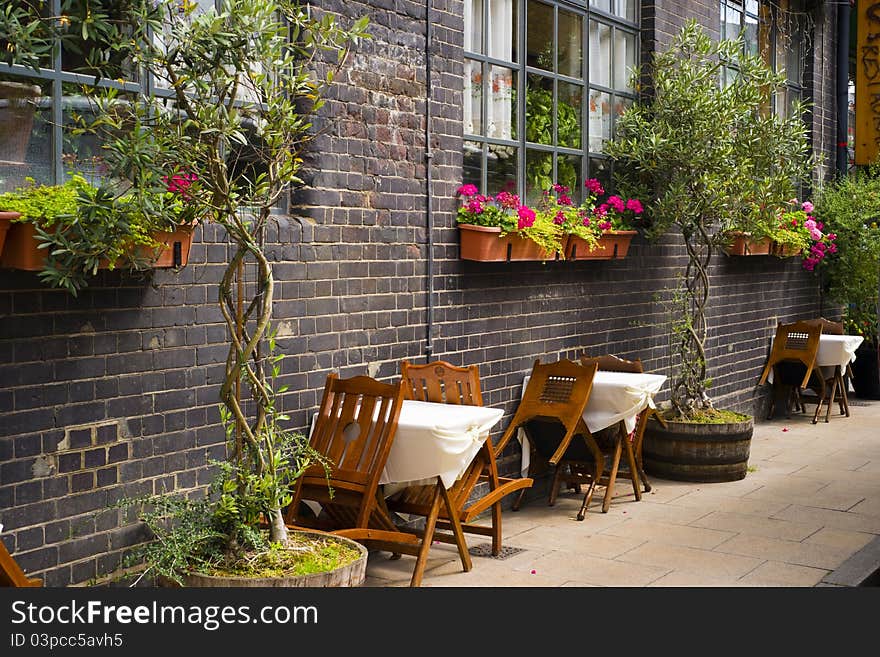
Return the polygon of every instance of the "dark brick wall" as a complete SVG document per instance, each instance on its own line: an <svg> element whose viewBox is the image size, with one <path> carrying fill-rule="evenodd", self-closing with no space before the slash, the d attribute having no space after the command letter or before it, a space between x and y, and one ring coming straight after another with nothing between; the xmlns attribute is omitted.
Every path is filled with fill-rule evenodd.
<svg viewBox="0 0 880 657"><path fill-rule="evenodd" d="M87 581L116 569L125 548L143 537L140 528L125 524L110 505L125 495L202 488L210 478L205 457L223 455L223 430L219 424L218 393L226 352L225 331L215 291L229 250L218 227L207 225L197 230L189 264L179 271L157 270L144 280L116 272L104 272L77 298L42 287L35 274L0 270L0 516L4 541L26 571L55 586ZM275 310L285 383L291 387L281 402L294 427L306 429L328 372L367 374L389 381L398 373L401 358L424 362L429 314L425 146L425 9L422 3L376 0L366 3L324 0L323 5L346 15L371 14L373 38L359 45L316 126L324 132L313 144L303 188L294 196L292 217L280 217L269 238L278 286ZM486 404L506 408L499 432L513 414L523 378L535 360L608 352L643 359L648 370L669 374L664 309L657 297L674 281L685 260L680 239L672 234L655 245L636 237L627 258L619 262L479 263L459 260L454 191L461 182L462 4L459 0L434 0L431 110L434 246L432 334L433 356L458 364L479 363ZM820 313L819 283L793 260L717 257L713 265L708 350L716 404L751 412L763 404L763 393L755 387L776 321ZM665 43L686 17L697 13L717 32L717 6L713 3L654 2L645 5L644 44ZM513 470L519 454L513 444L502 469ZM826 47L833 54L832 31L825 31ZM834 129L826 112L822 130Z"/></svg>

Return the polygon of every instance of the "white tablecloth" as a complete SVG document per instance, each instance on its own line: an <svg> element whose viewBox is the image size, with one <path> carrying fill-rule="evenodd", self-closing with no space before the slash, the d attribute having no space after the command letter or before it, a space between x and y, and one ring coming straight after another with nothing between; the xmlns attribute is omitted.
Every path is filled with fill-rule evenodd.
<svg viewBox="0 0 880 657"><path fill-rule="evenodd" d="M833 368L837 366L844 367L849 363L855 361L857 349L865 339L861 336L849 335L821 334L815 365L821 368L823 375L827 378L833 375ZM772 369L768 376L768 383L773 383L773 374ZM771 336L771 349L775 337Z"/></svg>
<svg viewBox="0 0 880 657"><path fill-rule="evenodd" d="M463 474L487 438L490 430L503 417L503 410L495 408L404 400L389 455L380 480L380 484L393 484L386 487L386 496L401 488L403 484L432 483L438 475L447 489ZM313 428L317 414L312 419Z"/></svg>
<svg viewBox="0 0 880 657"><path fill-rule="evenodd" d="M503 410L487 407L447 404L405 400L402 407L394 440L380 482L383 484L413 482L440 477L447 489L463 474L487 438L490 430L503 417Z"/></svg>
<svg viewBox="0 0 880 657"><path fill-rule="evenodd" d="M585 423L591 432L596 432L623 420L627 433L633 432L638 414L647 407L654 407L653 397L659 392L667 377L663 375L644 373L630 373L599 370L595 373L591 391L583 416ZM522 445L522 475L527 476L530 454L528 442L524 431L521 427L517 432L517 437ZM524 394L530 376L525 376L521 394Z"/></svg>

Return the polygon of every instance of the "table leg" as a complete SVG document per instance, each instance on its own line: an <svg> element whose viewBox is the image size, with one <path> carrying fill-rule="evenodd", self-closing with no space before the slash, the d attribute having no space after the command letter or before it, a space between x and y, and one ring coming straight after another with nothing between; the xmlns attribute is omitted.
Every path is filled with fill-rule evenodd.
<svg viewBox="0 0 880 657"><path fill-rule="evenodd" d="M450 522L451 527L458 549L464 572L470 571L472 567L472 563L458 513L455 510L449 495L449 493L438 476L437 485L440 489Z"/></svg>
<svg viewBox="0 0 880 657"><path fill-rule="evenodd" d="M433 494L431 507L427 517L421 545L418 552L416 564L413 572L410 587L418 587L420 585L427 559L429 550L433 541L433 537L440 506L440 489L443 486L438 477L438 482Z"/></svg>
<svg viewBox="0 0 880 657"><path fill-rule="evenodd" d="M640 502L642 497L641 490L641 483L636 460L632 450L632 446L628 435L623 435L622 438L631 474L631 478L636 500Z"/></svg>
<svg viewBox="0 0 880 657"><path fill-rule="evenodd" d="M613 493L613 489L619 465L622 448L622 443L624 439L621 438L620 431L618 431L610 470L607 481L605 494L602 507L602 512L607 513L610 507L610 504Z"/></svg>

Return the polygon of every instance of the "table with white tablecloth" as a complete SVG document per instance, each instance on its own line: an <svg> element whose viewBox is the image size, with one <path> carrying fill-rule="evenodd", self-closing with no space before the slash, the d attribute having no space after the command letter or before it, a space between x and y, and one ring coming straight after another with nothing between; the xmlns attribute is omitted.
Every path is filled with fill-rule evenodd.
<svg viewBox="0 0 880 657"><path fill-rule="evenodd" d="M634 430L638 416L645 408L654 407L653 397L659 392L667 377L663 375L647 373L634 373L597 370L594 376L590 396L582 416L589 430L594 433L618 423L622 422L627 435ZM520 428L516 434L522 445L522 474L526 477L529 467L529 446L524 430ZM526 376L521 390L524 395L530 376Z"/></svg>
<svg viewBox="0 0 880 657"><path fill-rule="evenodd" d="M863 336L827 334L822 333L820 336L815 365L819 368L826 379L832 377L836 367L844 368L850 363L856 361L856 351L863 341ZM771 369L767 379L768 383L773 383L773 373ZM771 340L771 351L772 346L775 336Z"/></svg>

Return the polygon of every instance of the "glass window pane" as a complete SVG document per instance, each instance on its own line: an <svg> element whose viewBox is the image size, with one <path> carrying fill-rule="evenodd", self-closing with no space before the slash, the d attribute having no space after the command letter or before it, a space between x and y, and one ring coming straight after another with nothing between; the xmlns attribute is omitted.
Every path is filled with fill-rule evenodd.
<svg viewBox="0 0 880 657"><path fill-rule="evenodd" d="M605 142L611 138L611 127L612 123L611 110L611 103L609 94L591 89L590 95L589 112L589 150L593 152L601 152Z"/></svg>
<svg viewBox="0 0 880 657"><path fill-rule="evenodd" d="M727 5L725 22L726 20L725 37L727 39L734 39L738 37L741 29L742 19L742 12L735 6Z"/></svg>
<svg viewBox="0 0 880 657"><path fill-rule="evenodd" d="M549 145L553 145L553 79L531 73L528 77L526 93L526 141Z"/></svg>
<svg viewBox="0 0 880 657"><path fill-rule="evenodd" d="M483 0L465 0L464 7L464 50L477 53L483 53Z"/></svg>
<svg viewBox="0 0 880 657"><path fill-rule="evenodd" d="M482 186L482 150L480 144L476 142L465 140L463 143L463 163L462 184L472 184L481 190Z"/></svg>
<svg viewBox="0 0 880 657"><path fill-rule="evenodd" d="M482 92L483 86L482 63L477 61L465 59L464 76L463 113L465 134L482 134L483 127L482 116Z"/></svg>
<svg viewBox="0 0 880 657"><path fill-rule="evenodd" d="M758 14L758 10L759 4L758 0L746 0L745 5L746 12L754 15Z"/></svg>
<svg viewBox="0 0 880 657"><path fill-rule="evenodd" d="M90 3L79 0L64 0L61 6L62 14L68 18L67 37L62 43L61 50L62 70L95 76L99 75L111 79L137 80L136 70L128 50L124 48L107 51L107 60L100 60L98 47L103 43L125 44L131 33L123 21L117 20L120 16L119 8L107 3L97 9L94 2ZM105 17L101 20L96 20L95 15L100 13Z"/></svg>
<svg viewBox="0 0 880 657"><path fill-rule="evenodd" d="M486 193L494 195L501 191L506 191L510 193L517 193L517 156L518 148L511 146L505 146L489 144L487 159L487 186Z"/></svg>
<svg viewBox="0 0 880 657"><path fill-rule="evenodd" d="M580 15L560 9L558 13L559 27L558 25L559 36L557 41L559 62L558 73L575 78L582 79L583 75L582 69L583 57L582 47L583 43L583 21Z"/></svg>
<svg viewBox="0 0 880 657"><path fill-rule="evenodd" d="M614 88L620 90L626 90L631 91L630 78L633 70L636 65L636 38L635 34L625 32L619 29L615 30L614 55Z"/></svg>
<svg viewBox="0 0 880 657"><path fill-rule="evenodd" d="M53 181L51 111L51 83L34 79L9 76L0 81L0 191L10 191L25 184L27 176L33 178L39 183L50 185Z"/></svg>
<svg viewBox="0 0 880 657"><path fill-rule="evenodd" d="M605 158L589 158L589 168L588 177L598 179L605 190L606 194L612 193L611 178L611 169L610 164Z"/></svg>
<svg viewBox="0 0 880 657"><path fill-rule="evenodd" d="M557 159L557 171L556 182L569 188L569 196L573 199L575 203L579 203L582 199L582 194L583 186L581 174L581 156L560 154Z"/></svg>
<svg viewBox="0 0 880 657"><path fill-rule="evenodd" d="M515 126L516 122L515 104L516 76L515 72L507 68L491 65L489 69L489 83L488 102L486 110L486 134L490 137L501 139L512 139L516 138Z"/></svg>
<svg viewBox="0 0 880 657"><path fill-rule="evenodd" d="M533 67L553 71L554 47L554 19L552 7L534 0L529 0L528 6L527 41L527 59L526 64Z"/></svg>
<svg viewBox="0 0 880 657"><path fill-rule="evenodd" d="M635 12L636 0L611 0L611 13L630 21L635 22Z"/></svg>
<svg viewBox="0 0 880 657"><path fill-rule="evenodd" d="M624 112L631 107L633 102L631 99L623 97L617 97L616 95L614 102L614 117L615 127L617 121ZM616 127L615 129L615 135L616 133Z"/></svg>
<svg viewBox="0 0 880 657"><path fill-rule="evenodd" d="M590 21L589 48L589 60L590 82L594 84L611 87L611 27L594 21Z"/></svg>
<svg viewBox="0 0 880 657"><path fill-rule="evenodd" d="M512 62L519 61L516 57L517 45L516 41L517 29L517 0L488 0L488 27L487 31L488 49L488 55L494 58ZM551 23L551 36L552 34L552 21Z"/></svg>
<svg viewBox="0 0 880 657"><path fill-rule="evenodd" d="M527 150L526 157L526 197L525 202L528 204L534 204L540 198L543 191L549 189L553 183L553 158L552 153L532 150Z"/></svg>
<svg viewBox="0 0 880 657"><path fill-rule="evenodd" d="M62 141L62 160L65 180L75 173L85 176L87 181L96 186L109 175L108 166L102 146L101 138L96 134L88 132L77 134L76 129L90 125L97 117L95 104L84 96L76 94L75 88L66 86L62 104L63 132Z"/></svg>
<svg viewBox="0 0 880 657"><path fill-rule="evenodd" d="M758 22L757 17L748 15L746 14L743 35L745 52L753 55L757 54L759 49L758 36Z"/></svg>
<svg viewBox="0 0 880 657"><path fill-rule="evenodd" d="M607 12L611 12L611 6L613 0L590 0L590 6L594 7Z"/></svg>
<svg viewBox="0 0 880 657"><path fill-rule="evenodd" d="M581 85L573 84L559 81L558 86L557 117L557 142L559 146L571 148L581 148L582 123L583 93L585 88Z"/></svg>

